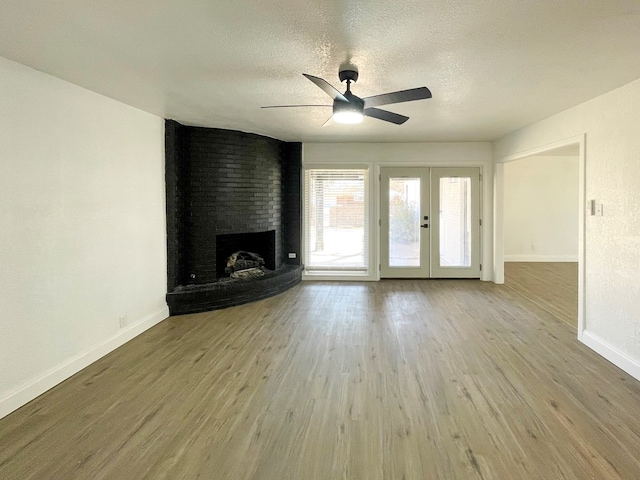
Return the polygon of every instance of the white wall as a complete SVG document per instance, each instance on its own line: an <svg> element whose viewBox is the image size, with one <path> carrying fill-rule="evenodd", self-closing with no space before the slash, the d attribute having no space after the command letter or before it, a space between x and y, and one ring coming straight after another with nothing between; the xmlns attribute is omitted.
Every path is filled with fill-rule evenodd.
<svg viewBox="0 0 640 480"><path fill-rule="evenodd" d="M0 418L167 316L164 190L164 120L0 57L0 293Z"/></svg>
<svg viewBox="0 0 640 480"><path fill-rule="evenodd" d="M370 203L372 234L370 238L370 247L373 255L371 262L376 266L379 262L378 229L379 185L377 181L380 166L481 166L483 176L482 193L482 215L483 219L482 240L482 280L491 280L493 261L492 241L493 195L493 148L490 142L441 142L428 143L304 143L303 148L303 166L314 164L365 165L370 169L373 193L370 197Z"/></svg>
<svg viewBox="0 0 640 480"><path fill-rule="evenodd" d="M545 262L561 261L568 262L578 262L578 230L579 208L578 200L579 188L579 162L577 156L534 156L504 164L504 261Z"/></svg>
<svg viewBox="0 0 640 480"><path fill-rule="evenodd" d="M640 270L640 136L637 129L640 124L640 79L625 86L499 139L494 146L497 160L541 147L573 136L586 135L585 200L594 199L603 205L604 216L587 216L585 220L585 261L584 270L585 292L585 330L578 333L584 342L640 380L640 282L638 278Z"/></svg>

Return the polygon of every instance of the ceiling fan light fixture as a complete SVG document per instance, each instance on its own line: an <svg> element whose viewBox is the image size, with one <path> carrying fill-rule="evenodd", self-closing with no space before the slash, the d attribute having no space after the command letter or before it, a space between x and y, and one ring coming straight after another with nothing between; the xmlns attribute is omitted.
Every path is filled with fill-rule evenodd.
<svg viewBox="0 0 640 480"><path fill-rule="evenodd" d="M334 122L342 124L357 124L362 122L364 117L363 108L359 105L349 102L335 101L333 108L333 115L332 117Z"/></svg>
<svg viewBox="0 0 640 480"><path fill-rule="evenodd" d="M357 124L363 122L363 114L356 111L341 111L333 113L333 119L336 123L345 124Z"/></svg>

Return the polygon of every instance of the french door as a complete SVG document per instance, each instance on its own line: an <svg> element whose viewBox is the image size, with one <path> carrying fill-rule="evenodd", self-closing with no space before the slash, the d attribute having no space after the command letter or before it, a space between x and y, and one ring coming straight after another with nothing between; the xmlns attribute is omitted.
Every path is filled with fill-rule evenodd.
<svg viewBox="0 0 640 480"><path fill-rule="evenodd" d="M467 167L461 168L390 167L381 169L381 222L381 278L480 278L480 168Z"/></svg>

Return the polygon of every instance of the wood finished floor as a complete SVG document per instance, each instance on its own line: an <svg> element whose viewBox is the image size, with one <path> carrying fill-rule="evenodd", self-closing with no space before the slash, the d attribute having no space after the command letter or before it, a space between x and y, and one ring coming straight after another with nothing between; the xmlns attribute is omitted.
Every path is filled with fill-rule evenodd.
<svg viewBox="0 0 640 480"><path fill-rule="evenodd" d="M523 295L563 321L577 329L578 319L578 264L574 262L509 262L505 264L505 285Z"/></svg>
<svg viewBox="0 0 640 480"><path fill-rule="evenodd" d="M640 383L580 344L573 329L508 287L471 280L386 280L372 283L304 283L279 296L251 304L212 312L168 319L0 421L0 478L5 479L332 479L509 479L640 479Z"/></svg>

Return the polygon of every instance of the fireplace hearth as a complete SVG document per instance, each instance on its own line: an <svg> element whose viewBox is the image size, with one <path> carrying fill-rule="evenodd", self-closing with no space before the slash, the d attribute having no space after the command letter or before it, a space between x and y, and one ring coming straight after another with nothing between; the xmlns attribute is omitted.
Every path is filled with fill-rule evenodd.
<svg viewBox="0 0 640 480"><path fill-rule="evenodd" d="M300 282L303 268L301 265L285 265L274 271L267 271L263 276L244 279L236 279L226 278L210 284L181 286L166 295L170 309L171 315L177 315L202 312L244 304L270 297L286 291Z"/></svg>

